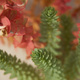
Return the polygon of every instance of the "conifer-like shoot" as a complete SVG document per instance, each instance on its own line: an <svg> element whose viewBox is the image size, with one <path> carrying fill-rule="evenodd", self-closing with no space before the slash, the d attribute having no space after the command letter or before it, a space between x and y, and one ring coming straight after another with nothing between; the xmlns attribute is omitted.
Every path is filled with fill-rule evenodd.
<svg viewBox="0 0 80 80"><path fill-rule="evenodd" d="M61 66L61 62L53 56L54 55L45 49L35 49L32 54L31 57L32 55L32 59L37 66L41 69L42 69L42 70L45 75L46 80L66 80L65 77L64 71L63 70Z"/></svg>
<svg viewBox="0 0 80 80"><path fill-rule="evenodd" d="M64 71L66 75L67 80L75 80L79 78L80 74L80 37L79 39L79 43L77 47L76 51L72 52L67 58L64 65Z"/></svg>
<svg viewBox="0 0 80 80"><path fill-rule="evenodd" d="M62 58L64 59L66 57L71 53L72 49L73 45L74 47L73 41L75 38L72 31L74 27L75 24L74 23L71 17L72 16L68 16L64 14L64 16L63 14L60 18L60 20L61 28L60 26L61 36L60 34L61 42L60 43L61 51L63 54Z"/></svg>
<svg viewBox="0 0 80 80"><path fill-rule="evenodd" d="M61 54L55 50L60 48L59 47L58 43L60 40L58 37L60 33L58 30L59 25L58 27L59 23L57 20L59 18L57 15L56 17L57 11L55 11L55 9L51 7L46 7L48 8L44 8L46 9L42 12L41 17L41 22L40 26L41 32L41 36L40 41L43 42L47 43L46 47L45 48L49 51L53 53L55 55Z"/></svg>
<svg viewBox="0 0 80 80"><path fill-rule="evenodd" d="M15 55L13 58L12 56L7 54L7 53L2 51L1 49L0 52L0 69L5 71L4 75L5 74L11 73L10 79L11 78L12 79L13 78L17 78L17 80L42 80L42 77L41 77L39 72L34 68L30 65L28 65L25 63L23 62L22 64L21 60L18 60Z"/></svg>

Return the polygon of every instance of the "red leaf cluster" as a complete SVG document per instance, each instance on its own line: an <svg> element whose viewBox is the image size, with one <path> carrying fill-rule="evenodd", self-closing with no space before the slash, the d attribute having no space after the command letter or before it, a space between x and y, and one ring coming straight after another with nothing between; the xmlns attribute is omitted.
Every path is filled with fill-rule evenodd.
<svg viewBox="0 0 80 80"><path fill-rule="evenodd" d="M77 25L78 31L74 32L73 33L76 38L73 42L73 43L77 45L78 43L79 33L80 35L79 31L80 33L80 23L77 23Z"/></svg>
<svg viewBox="0 0 80 80"><path fill-rule="evenodd" d="M0 0L0 5L3 6L3 9L1 13L0 14L0 35L8 38L9 37L13 37L13 42L15 49L16 47L25 48L26 50L28 58L29 57L32 51L36 46L34 45L35 43L35 39L40 36L39 32L34 32L33 26L29 24L29 21L28 19L24 17L24 11L25 3L28 1L26 0L25 1L25 2L21 2L24 0ZM27 26L26 24L28 20L28 24L30 25Z"/></svg>
<svg viewBox="0 0 80 80"><path fill-rule="evenodd" d="M63 14L64 13L70 9L71 9L71 6L69 6L66 4L72 0L55 0L55 1L52 6L53 6L57 9L59 14Z"/></svg>

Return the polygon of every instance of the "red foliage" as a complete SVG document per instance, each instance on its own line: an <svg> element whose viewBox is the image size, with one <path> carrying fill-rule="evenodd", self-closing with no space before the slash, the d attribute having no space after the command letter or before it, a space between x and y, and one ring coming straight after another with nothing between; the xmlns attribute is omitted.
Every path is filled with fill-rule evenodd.
<svg viewBox="0 0 80 80"><path fill-rule="evenodd" d="M22 34L23 33L24 35L25 30L24 32L24 28L25 24L24 26L24 20L22 16L19 11L15 10L8 9L4 9L1 15L2 16L6 16L9 20L11 24L11 28L10 32L17 33L21 33Z"/></svg>
<svg viewBox="0 0 80 80"><path fill-rule="evenodd" d="M55 6L55 7L58 11L59 14L63 14L64 13L70 9L71 9L71 6L69 6L66 4L72 0L55 0L55 3L54 1L53 6Z"/></svg>
<svg viewBox="0 0 80 80"><path fill-rule="evenodd" d="M0 0L0 5L5 5L6 4L6 0Z"/></svg>
<svg viewBox="0 0 80 80"><path fill-rule="evenodd" d="M0 16L0 30L8 31L6 32L9 33L11 29L11 24L9 19L5 16ZM4 33L4 35L5 35L5 34Z"/></svg>
<svg viewBox="0 0 80 80"><path fill-rule="evenodd" d="M77 23L78 31L74 32L73 33L76 38L73 42L73 43L77 45L78 43L79 34L80 30L80 23Z"/></svg>
<svg viewBox="0 0 80 80"><path fill-rule="evenodd" d="M27 27L27 24L26 26L27 18L24 17L23 8L24 10L25 4L20 0L0 0L0 4L1 2L0 6L1 5L3 5L3 9L0 15L0 30L1 32L3 28L6 32L5 35L7 37L13 37L13 43L15 48L18 47L27 49L26 50L28 58L29 57L32 51L35 47L34 45L34 41L39 35L39 33L38 32L34 32L33 26L30 26L29 22ZM28 1L26 0L25 0L26 2Z"/></svg>

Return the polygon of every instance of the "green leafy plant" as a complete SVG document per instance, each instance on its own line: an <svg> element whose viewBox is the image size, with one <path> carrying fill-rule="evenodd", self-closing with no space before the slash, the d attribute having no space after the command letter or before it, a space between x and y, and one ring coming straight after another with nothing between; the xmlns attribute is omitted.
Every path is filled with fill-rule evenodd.
<svg viewBox="0 0 80 80"><path fill-rule="evenodd" d="M60 40L58 37L60 33L59 29L58 31L59 27L59 23L57 19L60 17L56 16L57 12L56 10L55 12L55 9L51 7L46 7L48 8L44 8L46 9L42 12L41 17L41 24L40 25L41 33L42 37L41 35L40 40L42 42L48 43L47 44L45 48L49 51L50 51L55 55L59 55L60 53L55 50L60 48L61 47L57 44Z"/></svg>
<svg viewBox="0 0 80 80"><path fill-rule="evenodd" d="M65 77L62 67L60 60L59 60L53 56L53 54L49 52L45 49L36 49L33 51L32 58L32 59L39 68L41 68L44 73L46 77L46 80L50 80L48 79L53 80L66 80Z"/></svg>
<svg viewBox="0 0 80 80"><path fill-rule="evenodd" d="M11 77L11 79L17 77L18 80L42 80L42 77L40 76L41 72L40 74L39 71L34 68L30 65L28 65L24 62L22 63L20 59L18 60L15 55L13 58L12 56L7 54L7 53L2 51L1 49L0 51L0 68L1 70L5 70L5 71L4 75L5 74L11 73L10 79ZM37 75L37 73L38 73L38 74Z"/></svg>
<svg viewBox="0 0 80 80"><path fill-rule="evenodd" d="M80 46L80 40L79 38L79 43L76 49L77 50L72 50L73 44L74 46L73 41L75 38L72 32L74 31L72 31L75 25L75 24L70 16L63 15L61 16L60 17L60 27L59 29L61 33L60 36L61 41L60 42L60 47L61 55L59 55L55 56L55 53L48 49L49 48L43 49L36 49L34 50L32 56L31 54L32 58L32 59L37 66L44 72L46 79L47 80L47 79L50 80L48 79L53 80L76 80L78 78L80 79L79 75L80 71L80 48L79 50ZM52 46L53 44L55 47L54 40L55 40L55 42L58 46L58 43L56 43L56 38L53 40L54 39L50 38L48 40L48 37L49 35L46 35L48 32L49 30L50 32L55 30L54 28L52 29L51 30L46 27L47 26L51 27L49 26L52 25L47 23L50 22L50 18L49 20L48 16L46 17L44 21L44 18L46 14L48 15L49 12L49 14L51 14L51 12L53 12L53 14L55 13L54 9L53 9L49 7L50 8L47 8L44 10L42 14L43 18L42 16L42 23L46 25L41 25L42 29L41 28L42 32L41 30L42 34L42 40L43 40L47 41L51 39ZM54 50L54 48L56 52L58 52L60 51L51 46L48 46L48 44L51 44L47 42L47 46L52 49ZM55 35L51 33L50 35L52 35L55 37L58 37L57 36L57 35L55 36ZM47 13L45 14L43 14L43 13L47 12L48 12L48 13ZM45 23L46 18L47 20L48 22L46 22ZM45 31L46 33L45 35L43 34ZM55 20L51 20L54 22L55 22ZM52 17L51 17L52 19L54 18ZM53 10L51 11L49 10ZM58 24L57 22L56 24ZM56 31L55 33L57 33ZM55 71L56 69L56 73ZM57 78L56 76L57 74ZM44 36L44 39L43 37Z"/></svg>
<svg viewBox="0 0 80 80"><path fill-rule="evenodd" d="M75 37L73 36L72 31L72 30L74 26L75 25L70 16L63 15L61 16L60 17L60 25L63 27L59 28L59 21L57 20L59 17L57 17L55 9L51 7L47 7L42 13L41 18L41 26L40 24L41 31L42 37L41 35L40 41L46 43L46 45L44 49L35 49L32 53L31 57L34 63L36 64L39 69L33 68L32 66L28 65L27 64L23 62L23 63L14 56L13 58L12 56L7 54L7 53L0 50L0 69L5 70L5 74L11 73L10 79L11 78L17 77L18 79L19 80L76 80L78 78L80 79L79 75L80 73L80 37L79 39L79 43L76 48L76 50L72 50L73 45L72 43ZM60 42L60 46L59 44Z"/></svg>
<svg viewBox="0 0 80 80"><path fill-rule="evenodd" d="M75 45L72 43L75 38L73 34L73 29L75 24L74 23L71 17L72 16L68 16L64 14L65 15L61 15L60 17L60 21L61 27L60 26L61 35L60 33L61 42L60 43L61 49L62 55L63 53L62 59L66 59L64 58L69 55L71 53L72 49L72 47Z"/></svg>
<svg viewBox="0 0 80 80"><path fill-rule="evenodd" d="M66 78L69 80L75 80L79 77L80 69L80 37L79 40L79 46L78 44L77 48L75 52L71 52L71 53L67 58L64 64L64 71L66 75Z"/></svg>

